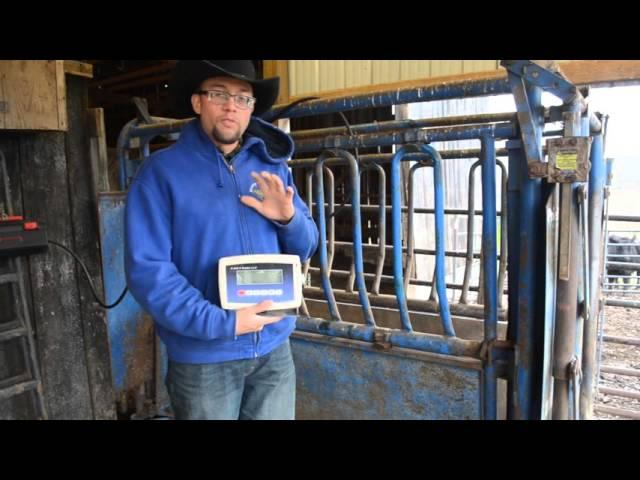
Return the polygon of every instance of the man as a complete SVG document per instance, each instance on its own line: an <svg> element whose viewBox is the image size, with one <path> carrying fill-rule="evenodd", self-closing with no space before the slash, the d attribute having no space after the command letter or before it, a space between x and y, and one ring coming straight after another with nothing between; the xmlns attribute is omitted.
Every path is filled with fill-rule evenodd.
<svg viewBox="0 0 640 480"><path fill-rule="evenodd" d="M158 334L167 347L169 362L166 384L176 419L293 419L295 411L295 372L288 338L295 327L295 317L261 316L272 304L270 300L235 311L221 310L218 285L218 259L232 255L277 253L296 254L303 261L311 257L317 246L318 232L306 206L297 194L287 163L293 152L293 141L288 135L257 117L270 109L278 96L279 78L258 80L250 60L178 61L170 82L170 99L178 118L198 117L185 125L176 144L149 157L141 167L130 187L127 199L125 264L128 285L133 296L154 319Z"/></svg>

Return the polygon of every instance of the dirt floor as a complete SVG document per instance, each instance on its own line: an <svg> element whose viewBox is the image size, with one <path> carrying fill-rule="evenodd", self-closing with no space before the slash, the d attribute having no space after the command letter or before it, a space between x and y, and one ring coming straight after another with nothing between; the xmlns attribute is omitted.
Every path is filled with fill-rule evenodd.
<svg viewBox="0 0 640 480"><path fill-rule="evenodd" d="M605 306L604 335L640 338L640 309ZM627 345L605 342L602 351L602 365L612 366L640 370L640 345ZM594 419L611 419L622 420L626 418L597 411L597 406L608 406L633 411L640 415L640 399L635 399L605 394L598 392L595 404ZM601 373L598 386L620 389L640 394L640 377L605 373ZM633 293L622 293L608 296L626 300L640 301L640 289Z"/></svg>

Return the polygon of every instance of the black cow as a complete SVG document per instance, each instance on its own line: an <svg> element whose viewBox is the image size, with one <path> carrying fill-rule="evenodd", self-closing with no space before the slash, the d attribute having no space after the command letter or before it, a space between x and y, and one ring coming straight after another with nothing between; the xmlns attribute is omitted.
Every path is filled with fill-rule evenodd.
<svg viewBox="0 0 640 480"><path fill-rule="evenodd" d="M636 239L635 234L632 238L613 235L609 235L609 241L607 259L608 262L613 262L635 264L640 264L640 258L634 255L640 255L640 244ZM620 266L616 265L607 267L607 273L611 289L617 282L617 278L611 276L618 275L629 276L622 279L624 284L623 288L628 288L631 282L631 276L639 270L636 266Z"/></svg>

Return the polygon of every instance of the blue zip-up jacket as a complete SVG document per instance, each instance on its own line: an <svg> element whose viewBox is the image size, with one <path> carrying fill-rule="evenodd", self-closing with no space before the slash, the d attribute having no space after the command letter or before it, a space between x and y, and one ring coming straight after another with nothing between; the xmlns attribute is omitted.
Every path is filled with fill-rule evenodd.
<svg viewBox="0 0 640 480"><path fill-rule="evenodd" d="M222 257L246 254L276 253L297 254L303 262L312 256L317 246L318 231L307 207L299 197L286 162L293 154L293 142L288 134L253 116L231 168L204 131L197 119L185 125L176 144L149 157L140 168L128 191L125 219L125 267L128 286L132 295L155 321L157 333L166 345L169 359L182 363L211 363L258 357L268 353L284 342L295 328L295 317L289 316L278 322L264 326L261 332L235 336L236 313L220 308L218 284L218 260ZM255 195L256 186L251 171L268 171L279 175L285 185L294 187L295 215L286 226L268 219L240 202L240 195Z"/></svg>

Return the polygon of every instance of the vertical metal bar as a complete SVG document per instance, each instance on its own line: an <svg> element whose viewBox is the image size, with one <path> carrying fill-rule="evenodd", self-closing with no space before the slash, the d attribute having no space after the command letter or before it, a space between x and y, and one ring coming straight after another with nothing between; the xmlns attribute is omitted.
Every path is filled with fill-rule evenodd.
<svg viewBox="0 0 640 480"><path fill-rule="evenodd" d="M602 134L594 136L591 147L590 158L591 167L589 179L589 210L588 215L589 235L590 277L590 297L586 298L590 305L590 314L585 326L583 341L583 357L582 361L583 381L580 397L580 410L582 419L591 419L593 412L593 401L595 386L598 378L596 374L597 346L597 326L599 314L599 304L602 269L602 244L603 223L604 189L606 171L603 152L603 138Z"/></svg>
<svg viewBox="0 0 640 480"><path fill-rule="evenodd" d="M319 243L319 255L322 287L328 304L329 312L332 320L341 321L340 315L331 285L329 274L327 252L327 247L326 224L324 202L324 190L323 165L326 159L334 155L326 151L321 153L315 163L315 176L316 180L315 191L315 198L318 211Z"/></svg>
<svg viewBox="0 0 640 480"><path fill-rule="evenodd" d="M405 262L405 270L404 285L405 291L408 290L411 276L413 273L413 260L415 247L414 232L414 220L415 198L414 191L415 173L417 169L429 166L422 163L417 163L412 165L409 171L408 192L407 219L407 250Z"/></svg>
<svg viewBox="0 0 640 480"><path fill-rule="evenodd" d="M128 170L129 156L128 152L130 136L129 134L132 127L133 127L138 123L137 119L133 119L124 126L119 135L117 142L117 156L119 167L119 183L121 191L126 191L128 187Z"/></svg>
<svg viewBox="0 0 640 480"><path fill-rule="evenodd" d="M478 160L470 166L469 176L468 193L467 226L467 248L465 262L465 267L462 290L459 303L465 304L469 303L467 299L473 262L473 254L475 226L475 171L482 161Z"/></svg>
<svg viewBox="0 0 640 480"><path fill-rule="evenodd" d="M508 209L507 194L508 174L504 163L499 160L496 160L497 165L501 168L501 205L500 228L501 235L500 246L500 255L498 279L498 308L502 309L504 305L504 289L507 265L508 247L508 234L507 230L508 222Z"/></svg>
<svg viewBox="0 0 640 480"><path fill-rule="evenodd" d="M485 343L490 346L497 338L497 303L498 299L497 280L497 241L496 218L496 167L494 138L484 135L481 139L483 222L482 236L484 273L484 289L485 295L484 310L485 314L484 327ZM491 355L488 354L484 367L484 420L497 419L497 378Z"/></svg>
<svg viewBox="0 0 640 480"><path fill-rule="evenodd" d="M448 336L455 336L455 333L449 309L448 299L446 295L445 256L445 239L444 190L444 178L441 158L436 149L429 145L422 145L421 150L425 153L431 155L433 161L434 177L434 210L435 226L436 248L436 281L441 318L444 334Z"/></svg>
<svg viewBox="0 0 640 480"><path fill-rule="evenodd" d="M329 274L331 274L332 267L335 254L335 182L333 173L326 165L324 168L324 172L327 177L327 183L329 191L328 208L330 219L328 226L328 235L329 239L328 250L328 264Z"/></svg>
<svg viewBox="0 0 640 480"><path fill-rule="evenodd" d="M401 322L402 329L408 331L413 331L408 312L406 297L406 293L404 287L402 263L402 234L401 211L401 192L402 184L400 172L400 163L403 157L408 153L415 152L415 147L410 145L400 147L391 160L391 184L392 218L393 258L394 284Z"/></svg>
<svg viewBox="0 0 640 480"><path fill-rule="evenodd" d="M516 357L518 361L515 367L515 375L513 392L515 396L512 414L514 419L530 419L537 418L539 414L539 363L540 349L537 343L540 339L539 330L542 323L540 316L541 305L541 279L544 266L541 253L543 247L540 243L539 227L542 214L541 189L540 180L529 178L527 163L523 146L518 148L509 151L513 159L509 167L516 163L521 182L519 198L517 204L517 221L512 224L512 232L517 238L517 250L510 249L516 267L510 262L510 279L514 271L518 275L512 280L517 280L517 313L515 318L517 331L514 335L516 339ZM541 125L543 120L540 116L541 106L541 89L537 87L527 87L527 99L534 116L534 121ZM539 138L531 143L540 146L541 139ZM536 128L534 134L541 135L541 128ZM510 323L512 319L510 311Z"/></svg>
<svg viewBox="0 0 640 480"><path fill-rule="evenodd" d="M353 228L353 242L355 270L360 302L362 307L365 324L376 327L375 322L369 301L364 278L362 238L361 213L360 208L360 176L357 162L353 155L346 151L337 149L334 153L348 161L350 171L352 206Z"/></svg>
<svg viewBox="0 0 640 480"><path fill-rule="evenodd" d="M378 172L378 190L379 194L378 201L379 210L378 221L378 225L379 247L377 256L376 271L372 289L373 294L378 295L383 271L386 252L386 174L383 168L378 164L370 164Z"/></svg>
<svg viewBox="0 0 640 480"><path fill-rule="evenodd" d="M576 184L560 184L560 245L556 305L556 315L553 356L553 374L554 378L552 418L557 420L570 418L570 405L569 400L571 395L569 366L575 355L578 320L578 310L577 312L580 259L580 241L576 203ZM565 114L565 136L572 136L579 135L581 130L580 112L576 104L571 104Z"/></svg>
<svg viewBox="0 0 640 480"><path fill-rule="evenodd" d="M314 169L308 169L305 173L306 195L306 201L310 216L313 216L313 188L312 181L314 173ZM310 266L311 259L309 259L303 263L303 278L306 286L308 283L308 274ZM301 309L306 316L311 316L303 294Z"/></svg>

